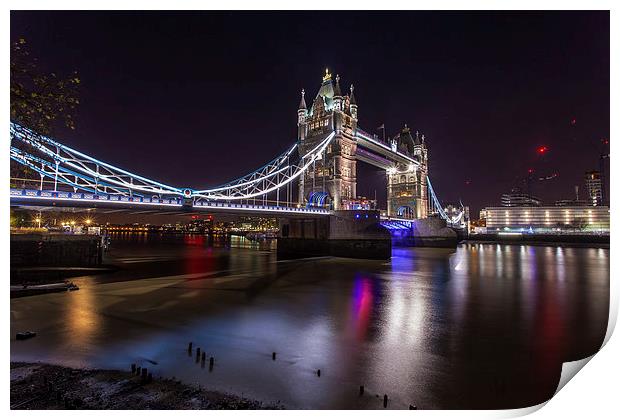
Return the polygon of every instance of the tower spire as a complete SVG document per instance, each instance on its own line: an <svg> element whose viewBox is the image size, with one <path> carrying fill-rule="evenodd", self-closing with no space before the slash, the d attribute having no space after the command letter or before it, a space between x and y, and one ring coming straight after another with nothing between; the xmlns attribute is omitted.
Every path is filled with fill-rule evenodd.
<svg viewBox="0 0 620 420"><path fill-rule="evenodd" d="M351 116L356 120L357 120L358 116L358 106L357 108L356 100L354 94L354 87L351 83L350 90L349 111Z"/></svg>
<svg viewBox="0 0 620 420"><path fill-rule="evenodd" d="M331 80L331 76L332 76L329 72L328 68L325 69L325 74L323 78L323 82L325 82Z"/></svg>
<svg viewBox="0 0 620 420"><path fill-rule="evenodd" d="M306 103L305 100L305 91L302 87L301 94L301 98L298 109L303 110L307 109Z"/></svg>
<svg viewBox="0 0 620 420"><path fill-rule="evenodd" d="M342 96L341 89L339 83L340 78L338 74L337 74L335 79L336 81L335 87L334 90L334 97L340 97Z"/></svg>

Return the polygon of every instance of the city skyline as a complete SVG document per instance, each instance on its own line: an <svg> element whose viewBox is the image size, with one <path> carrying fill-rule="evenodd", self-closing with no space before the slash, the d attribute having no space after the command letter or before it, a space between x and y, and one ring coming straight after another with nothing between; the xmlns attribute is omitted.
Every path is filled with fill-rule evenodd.
<svg viewBox="0 0 620 420"><path fill-rule="evenodd" d="M489 13L440 14L425 12L364 14L356 12L319 12L262 14L255 19L245 13L144 13L138 22L131 13L43 12L12 12L11 41L23 36L43 68L63 72L79 70L83 87L76 131L58 130L60 140L122 167L128 167L157 180L196 188L216 185L255 167L287 146L296 136L295 114L301 88L314 96L325 66L344 80L343 87L355 84L360 113L360 128L382 135L378 127L385 123L387 137L396 135L405 124L427 136L430 168L436 189L447 202L462 201L474 211L499 201L500 195L519 183L530 168L542 177L558 172L556 179L531 187L546 203L573 197L574 184L583 186L583 172L598 168L597 141L609 136L609 14L603 13L538 12L497 15ZM385 173L362 167L358 175L359 195L385 197ZM344 53L330 46L330 38L342 42L343 36L329 34L327 27L339 24L343 33L353 34ZM397 32L392 43L376 42L387 37L387 28ZM96 29L111 24L115 30L104 37ZM267 28L251 39L246 36L259 24ZM417 23L407 36L403 23L409 19ZM526 24L529 32L515 37L514 29ZM522 88L537 93L527 100L518 93ZM362 58L375 55L388 60L369 60L360 66ZM224 35L229 43L227 49L215 41ZM541 145L548 148L543 158L536 153ZM231 143L242 153L230 154ZM287 33L289 37L276 37L274 32ZM54 37L44 36L53 26ZM492 28L493 40L484 36ZM292 21L308 30L297 30Z"/></svg>

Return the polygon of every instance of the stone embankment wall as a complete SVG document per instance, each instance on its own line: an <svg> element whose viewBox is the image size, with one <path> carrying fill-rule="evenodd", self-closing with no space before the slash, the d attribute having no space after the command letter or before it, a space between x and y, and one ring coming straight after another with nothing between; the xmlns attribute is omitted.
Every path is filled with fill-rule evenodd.
<svg viewBox="0 0 620 420"><path fill-rule="evenodd" d="M101 237L96 235L37 234L12 234L10 240L10 257L11 269L22 267L90 267L102 264L103 249Z"/></svg>

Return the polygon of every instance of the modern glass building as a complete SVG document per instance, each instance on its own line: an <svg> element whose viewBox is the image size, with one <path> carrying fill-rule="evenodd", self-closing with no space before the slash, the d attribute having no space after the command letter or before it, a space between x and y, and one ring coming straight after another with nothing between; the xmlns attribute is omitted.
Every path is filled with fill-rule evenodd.
<svg viewBox="0 0 620 420"><path fill-rule="evenodd" d="M539 207L542 203L539 198L532 195L523 193L518 190L514 190L508 194L502 194L501 199L501 205L504 207Z"/></svg>
<svg viewBox="0 0 620 420"><path fill-rule="evenodd" d="M603 204L603 189L601 173L598 171L591 171L585 173L585 182L588 193L588 197L590 201L592 206L599 206Z"/></svg>
<svg viewBox="0 0 620 420"><path fill-rule="evenodd" d="M486 213L486 233L503 232L548 233L577 233L608 234L610 227L610 216L609 207L605 206L546 206L542 207L488 207L484 209Z"/></svg>

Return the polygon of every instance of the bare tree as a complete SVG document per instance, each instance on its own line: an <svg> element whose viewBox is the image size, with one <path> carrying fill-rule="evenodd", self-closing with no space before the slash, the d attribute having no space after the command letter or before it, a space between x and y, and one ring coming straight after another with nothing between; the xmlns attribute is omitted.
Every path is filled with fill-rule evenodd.
<svg viewBox="0 0 620 420"><path fill-rule="evenodd" d="M75 113L79 104L78 98L80 81L77 71L66 77L60 77L55 73L45 73L39 68L37 59L31 55L26 40L21 37L17 42L11 43L10 70L10 115L12 121L31 129L42 135L53 135L54 128L62 124L71 129L75 129ZM11 161L11 178L21 179L28 178L32 172ZM20 145L22 149L26 146Z"/></svg>

